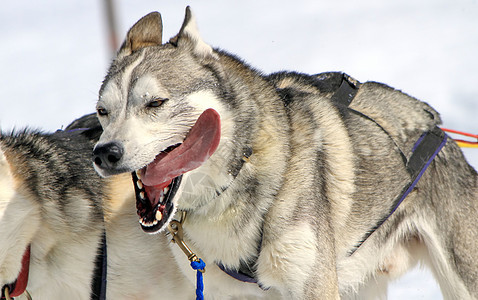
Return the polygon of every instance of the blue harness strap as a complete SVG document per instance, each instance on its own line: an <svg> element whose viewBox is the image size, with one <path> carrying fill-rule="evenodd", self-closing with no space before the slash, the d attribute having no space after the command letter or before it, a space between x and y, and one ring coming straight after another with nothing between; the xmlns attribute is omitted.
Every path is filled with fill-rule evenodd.
<svg viewBox="0 0 478 300"><path fill-rule="evenodd" d="M410 181L403 189L396 199L387 215L382 219L369 231L363 237L348 254L349 256L353 255L366 240L397 210L399 206L416 185L428 167L441 150L447 141L447 136L439 127L435 127L431 130L423 134L416 143L412 150L412 153L406 164L406 168L410 176Z"/></svg>
<svg viewBox="0 0 478 300"><path fill-rule="evenodd" d="M217 266L224 272L230 276L240 281L250 283L258 283L257 279L256 279L248 266L241 266L238 270L230 269L226 267L221 263L217 263Z"/></svg>
<svg viewBox="0 0 478 300"><path fill-rule="evenodd" d="M98 248L98 253L96 258L95 265L94 275L91 288L91 295L90 300L106 300L107 271L107 255L106 238L106 234L104 230L102 238L102 241Z"/></svg>
<svg viewBox="0 0 478 300"><path fill-rule="evenodd" d="M379 124L371 118L359 112L349 108L349 106L357 93L361 83L344 73L343 72L342 81L338 89L331 97L331 101L339 106L346 107L350 110L372 121L384 131L392 140L400 152L405 164L407 170L410 176L410 182L404 187L399 195L395 200L389 212L370 230L363 237L352 250L349 251L349 256L353 254L389 217L397 210L399 206L416 185L425 171L447 142L447 136L440 128L436 126L429 131L424 133L417 141L412 149L412 154L408 160L388 132ZM325 76L316 75L319 78L334 78L326 73Z"/></svg>

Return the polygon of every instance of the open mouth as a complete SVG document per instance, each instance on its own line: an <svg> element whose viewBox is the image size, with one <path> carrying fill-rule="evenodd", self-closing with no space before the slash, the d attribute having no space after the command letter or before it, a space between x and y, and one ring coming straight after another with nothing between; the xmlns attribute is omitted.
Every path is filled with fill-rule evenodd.
<svg viewBox="0 0 478 300"><path fill-rule="evenodd" d="M218 113L212 109L207 109L200 115L182 143L171 146L157 155L154 161L143 168L132 173L133 180L135 189L137 212L142 229L146 232L153 233L163 230L173 217L176 209L177 199L177 193L181 184L182 175L199 167L207 161L217 148L220 140L220 118Z"/></svg>
<svg viewBox="0 0 478 300"><path fill-rule="evenodd" d="M139 218L139 222L142 228L146 232L153 233L159 231L167 222L170 216L173 215L174 205L172 201L181 183L182 175L175 178L164 187L149 187L144 185L139 177L137 177L142 175L137 171L132 173L132 176L135 188L137 212Z"/></svg>

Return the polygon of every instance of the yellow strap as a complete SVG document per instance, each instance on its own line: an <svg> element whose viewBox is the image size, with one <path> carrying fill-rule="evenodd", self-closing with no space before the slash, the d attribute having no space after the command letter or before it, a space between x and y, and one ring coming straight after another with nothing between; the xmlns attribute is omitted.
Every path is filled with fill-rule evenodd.
<svg viewBox="0 0 478 300"><path fill-rule="evenodd" d="M478 143L468 143L457 141L456 141L459 147L466 148L478 148Z"/></svg>

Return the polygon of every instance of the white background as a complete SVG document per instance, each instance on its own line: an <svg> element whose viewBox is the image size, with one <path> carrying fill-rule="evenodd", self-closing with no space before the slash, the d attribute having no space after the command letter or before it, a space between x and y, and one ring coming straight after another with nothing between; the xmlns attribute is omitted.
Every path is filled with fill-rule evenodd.
<svg viewBox="0 0 478 300"><path fill-rule="evenodd" d="M369 80L384 82L432 105L441 113L446 127L478 133L478 4L476 0L420 0L383 1L377 0L345 1L269 1L169 1L153 0L131 1L116 1L120 40L131 25L148 12L158 9L163 15L165 40L176 34L182 23L185 6L189 4L196 15L201 33L206 42L236 54L258 69L267 73L282 70L294 70L307 73L316 73L328 71L344 71L362 82ZM3 131L28 126L52 131L66 125L75 118L94 111L98 90L111 58L102 1L80 0L51 0L35 1L17 0L3 2L0 7L0 125ZM441 299L439 289L429 272L416 269L390 286L389 299ZM478 168L478 149L470 149L465 152L470 163Z"/></svg>

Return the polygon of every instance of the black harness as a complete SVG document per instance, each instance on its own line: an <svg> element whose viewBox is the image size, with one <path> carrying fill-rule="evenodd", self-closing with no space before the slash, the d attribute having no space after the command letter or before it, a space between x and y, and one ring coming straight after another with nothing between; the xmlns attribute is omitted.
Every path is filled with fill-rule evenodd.
<svg viewBox="0 0 478 300"><path fill-rule="evenodd" d="M433 129L423 134L416 143L412 150L410 158L408 160L396 143L394 142L400 153L410 177L410 181L405 186L399 195L394 201L392 206L382 219L366 233L363 237L348 253L349 256L353 255L366 240L392 215L407 196L413 189L427 168L446 143L447 137L445 133L439 128L435 126ZM367 116L349 107L356 95L361 85L362 84L345 73L335 72L331 72L314 75L317 87L331 87L338 86L330 100L337 105L348 109L372 121L376 124L393 140L389 133L379 124L374 120ZM260 284L255 276L255 268L257 257L253 261L245 262L241 262L239 269L229 269L225 267L220 263L217 264L219 268L232 277L240 281L259 284L260 287L264 289Z"/></svg>
<svg viewBox="0 0 478 300"><path fill-rule="evenodd" d="M102 238L102 241L98 248L98 253L95 262L94 276L92 281L91 290L91 295L90 300L106 300L107 271L107 251L106 234L104 230Z"/></svg>

